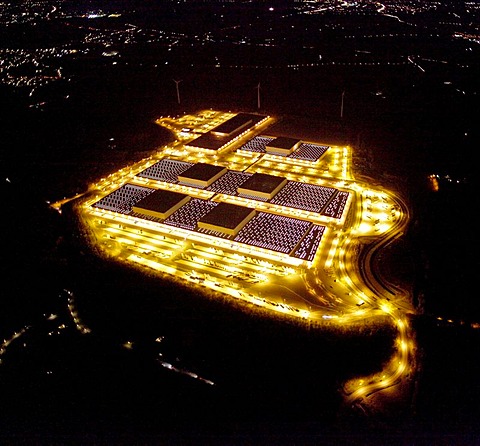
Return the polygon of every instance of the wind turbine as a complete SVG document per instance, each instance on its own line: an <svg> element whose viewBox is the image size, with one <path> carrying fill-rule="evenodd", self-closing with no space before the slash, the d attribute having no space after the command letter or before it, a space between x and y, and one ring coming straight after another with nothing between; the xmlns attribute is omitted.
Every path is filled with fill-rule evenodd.
<svg viewBox="0 0 480 446"><path fill-rule="evenodd" d="M342 91L341 100L340 117L341 118L343 118L344 104L344 99L345 91Z"/></svg>
<svg viewBox="0 0 480 446"><path fill-rule="evenodd" d="M178 104L180 104L180 98L179 87L179 83L183 81L181 80L177 80L173 79L173 81L174 81L176 85L176 89L177 97Z"/></svg>
<svg viewBox="0 0 480 446"><path fill-rule="evenodd" d="M254 87L257 89L257 108L260 109L260 81L257 86L258 87Z"/></svg>

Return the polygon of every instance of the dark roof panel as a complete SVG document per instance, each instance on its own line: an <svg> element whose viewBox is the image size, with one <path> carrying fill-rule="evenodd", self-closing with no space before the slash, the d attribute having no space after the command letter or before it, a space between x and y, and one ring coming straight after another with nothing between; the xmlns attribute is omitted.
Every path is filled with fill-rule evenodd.
<svg viewBox="0 0 480 446"><path fill-rule="evenodd" d="M247 114L243 113L240 113L221 124L212 130L213 132L218 133L229 135L236 131L238 129L245 128L247 125L252 123L252 115Z"/></svg>
<svg viewBox="0 0 480 446"><path fill-rule="evenodd" d="M243 113L239 113L225 122L221 124L212 130L200 136L187 144L187 146L210 150L219 150L244 131L253 127L268 117L264 115L260 115Z"/></svg>
<svg viewBox="0 0 480 446"><path fill-rule="evenodd" d="M267 143L268 148L269 147L273 147L283 149L289 149L291 148L300 142L300 140L298 139L286 137L278 137L273 140Z"/></svg>
<svg viewBox="0 0 480 446"><path fill-rule="evenodd" d="M207 214L198 221L204 223L211 225L232 230L236 228L248 217L255 211L254 209L229 203L221 202Z"/></svg>
<svg viewBox="0 0 480 446"><path fill-rule="evenodd" d="M188 195L180 193L167 190L159 189L145 197L135 204L135 207L153 211L164 214L168 212L172 208L176 206L184 200Z"/></svg>
<svg viewBox="0 0 480 446"><path fill-rule="evenodd" d="M227 136L214 135L214 134L210 132L203 134L186 145L193 147L197 147L201 149L215 150L219 150L221 148L229 142L231 138Z"/></svg>
<svg viewBox="0 0 480 446"><path fill-rule="evenodd" d="M192 166L182 173L179 177L202 181L207 181L213 178L217 175L223 171L226 171L226 168L222 166L218 166L210 164L204 163L197 163Z"/></svg>
<svg viewBox="0 0 480 446"><path fill-rule="evenodd" d="M254 173L251 177L246 180L241 186L241 190L249 190L257 192L267 193L271 193L274 191L286 181L285 178L261 173Z"/></svg>

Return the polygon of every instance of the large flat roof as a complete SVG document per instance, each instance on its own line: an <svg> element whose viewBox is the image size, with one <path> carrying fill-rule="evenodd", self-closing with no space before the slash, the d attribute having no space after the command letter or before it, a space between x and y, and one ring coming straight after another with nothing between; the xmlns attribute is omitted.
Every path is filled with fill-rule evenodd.
<svg viewBox="0 0 480 446"><path fill-rule="evenodd" d="M208 133L203 134L197 138L187 144L188 146L202 149L215 150L215 151L220 149L229 142L231 138L228 136L220 135L216 135L210 132L206 132Z"/></svg>
<svg viewBox="0 0 480 446"><path fill-rule="evenodd" d="M211 131L217 134L222 134L229 135L233 133L237 130L244 128L253 124L252 116L256 116L249 114L243 113L239 113L233 117L216 127Z"/></svg>
<svg viewBox="0 0 480 446"><path fill-rule="evenodd" d="M202 149L214 150L218 150L230 142L235 137L247 129L251 128L268 117L264 115L260 115L243 113L239 113L225 122L221 124L212 130L200 136L186 145Z"/></svg>
<svg viewBox="0 0 480 446"><path fill-rule="evenodd" d="M283 184L287 182L285 178L262 173L255 173L245 181L241 186L242 192L247 190L249 191L270 194L272 193Z"/></svg>
<svg viewBox="0 0 480 446"><path fill-rule="evenodd" d="M208 213L201 218L198 223L200 228L204 223L204 227L209 226L223 232L238 230L255 214L255 210L251 208L224 202L221 202Z"/></svg>
<svg viewBox="0 0 480 446"><path fill-rule="evenodd" d="M168 190L159 189L140 200L132 207L135 212L145 213L149 215L157 216L161 218L165 218L190 199L190 196L185 194Z"/></svg>
<svg viewBox="0 0 480 446"><path fill-rule="evenodd" d="M180 175L178 177L179 181L184 181L193 180L194 182L205 183L205 185L209 185L216 179L223 174L227 172L227 169L224 167L211 164L203 163L196 163L189 168Z"/></svg>
<svg viewBox="0 0 480 446"><path fill-rule="evenodd" d="M276 138L266 144L267 147L272 147L282 149L289 149L293 148L296 144L300 143L301 141L302 140L288 137L276 137Z"/></svg>

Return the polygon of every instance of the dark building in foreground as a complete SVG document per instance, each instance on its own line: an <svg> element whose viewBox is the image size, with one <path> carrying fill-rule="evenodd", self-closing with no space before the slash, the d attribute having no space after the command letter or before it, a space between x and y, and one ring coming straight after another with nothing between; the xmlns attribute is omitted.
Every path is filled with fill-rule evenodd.
<svg viewBox="0 0 480 446"><path fill-rule="evenodd" d="M162 189L158 189L141 200L131 208L134 212L161 219L165 219L189 201L191 196L180 193Z"/></svg>
<svg viewBox="0 0 480 446"><path fill-rule="evenodd" d="M215 181L227 172L227 168L210 164L202 163L196 163L189 168L184 172L178 176L178 181L187 184L191 184L195 186L204 188L209 186Z"/></svg>
<svg viewBox="0 0 480 446"><path fill-rule="evenodd" d="M229 203L221 202L198 221L198 227L204 229L231 235L236 235L244 226L249 221L254 217L256 213L255 209L250 208Z"/></svg>
<svg viewBox="0 0 480 446"><path fill-rule="evenodd" d="M298 139L291 138L285 137L278 137L266 144L265 148L266 152L271 154L278 155L286 156L290 155L301 145L302 141Z"/></svg>
<svg viewBox="0 0 480 446"><path fill-rule="evenodd" d="M238 194L254 197L265 200L271 199L287 182L286 178L260 173L255 173L238 188Z"/></svg>

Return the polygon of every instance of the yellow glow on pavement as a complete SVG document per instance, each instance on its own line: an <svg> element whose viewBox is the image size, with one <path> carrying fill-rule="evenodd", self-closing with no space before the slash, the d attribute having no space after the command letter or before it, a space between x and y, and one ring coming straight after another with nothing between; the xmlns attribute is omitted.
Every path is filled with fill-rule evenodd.
<svg viewBox="0 0 480 446"><path fill-rule="evenodd" d="M255 128L242 133L216 152L194 149L187 144L194 138L215 128L237 114L206 110L195 114L178 117L161 117L155 122L175 133L176 141L160 148L149 157L109 175L90 186L88 192L51 204L59 212L64 203L77 198L83 200L79 209L81 219L91 232L92 242L111 257L176 277L196 286L200 285L256 306L313 323L346 324L381 316L392 318L398 330L399 351L400 360L371 377L364 377L361 386L347 397L367 399L367 395L385 388L400 380L409 367L414 345L409 339L410 329L400 310L387 301L380 288L366 283L358 272L359 252L369 242L400 235L408 220L407 210L400 198L381 187L372 186L355 179L352 168L352 147L331 145L322 157L315 162L239 150L244 143L265 131L276 120L269 116ZM295 218L326 227L312 261L307 261L283 253L112 211L96 208L94 204L127 183L154 189L166 189L186 194L190 197L251 207L259 211ZM136 175L164 158L194 163L201 162L218 165L250 174L260 172L309 184L335 188L349 193L343 214L340 219L314 212L233 195L223 194L188 186L143 178ZM370 267L368 263L364 267L365 276L372 278ZM79 322L73 309L72 316Z"/></svg>

